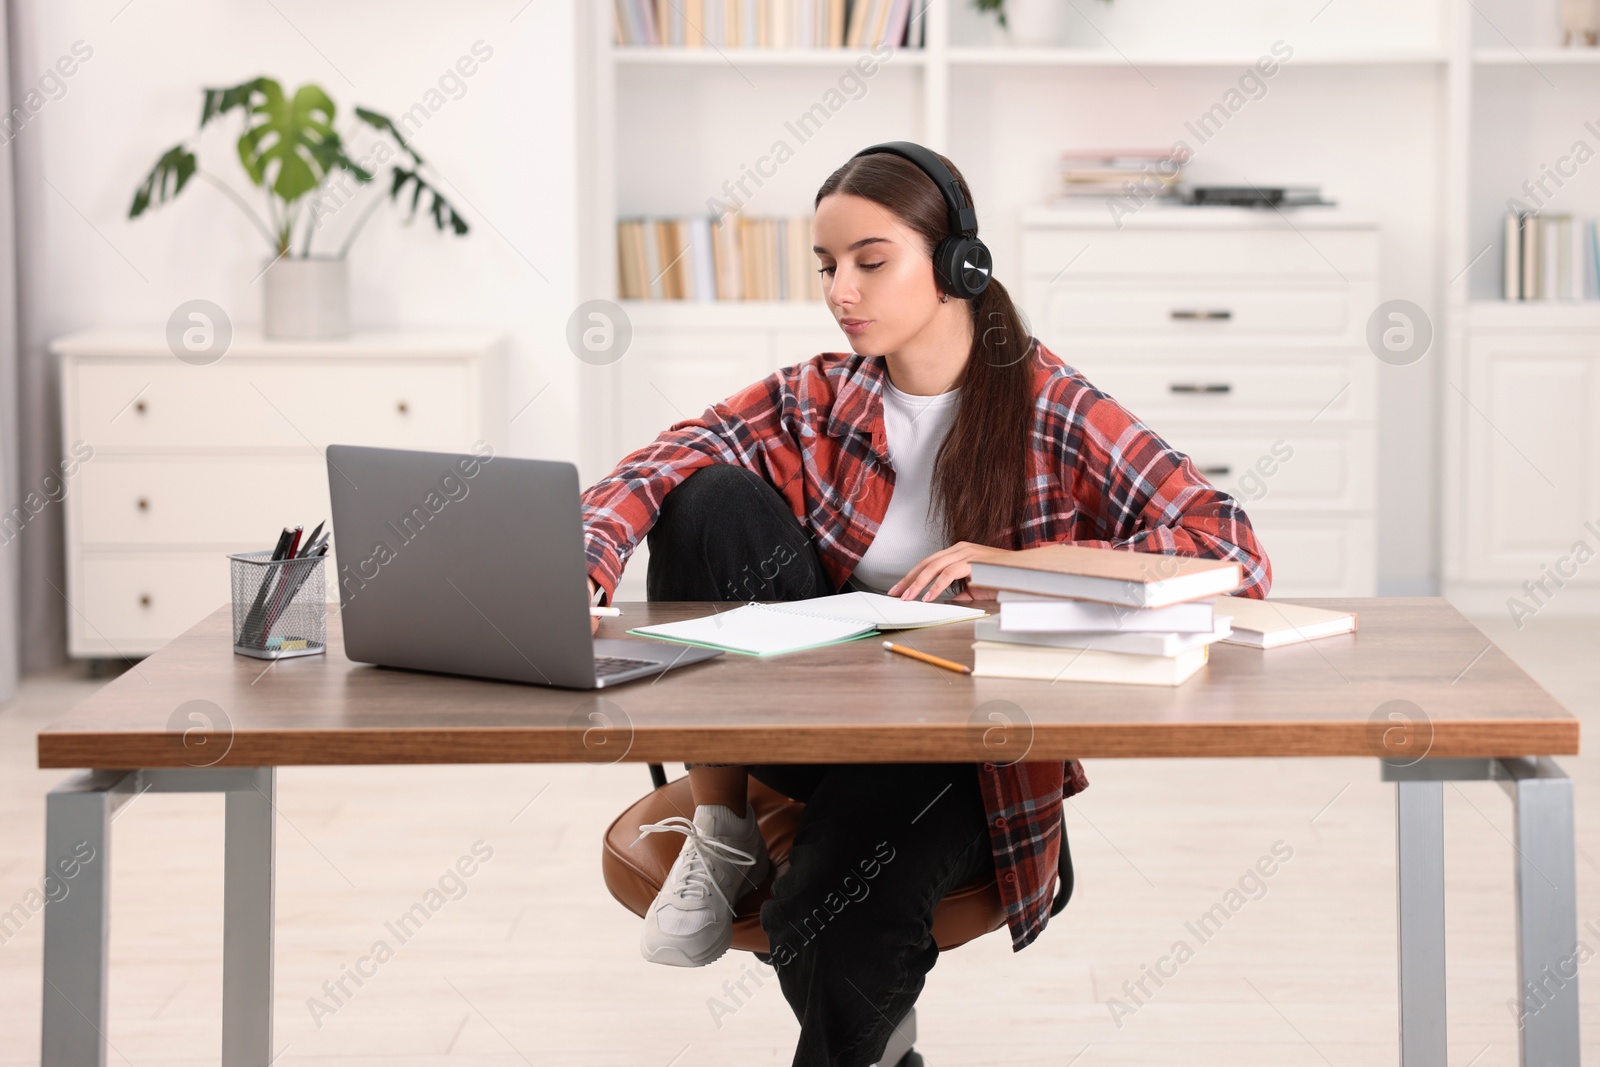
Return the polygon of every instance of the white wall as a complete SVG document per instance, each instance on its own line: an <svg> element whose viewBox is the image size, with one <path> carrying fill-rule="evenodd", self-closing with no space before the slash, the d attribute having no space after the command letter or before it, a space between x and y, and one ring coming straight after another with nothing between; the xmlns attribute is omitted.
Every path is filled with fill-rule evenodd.
<svg viewBox="0 0 1600 1067"><path fill-rule="evenodd" d="M26 89L80 41L90 54L19 131L9 145L18 168L24 347L34 395L56 403L45 348L50 338L86 326L135 324L159 328L177 304L199 297L219 303L238 326L260 325L261 284L251 281L271 255L265 240L221 193L197 179L173 202L136 221L126 217L135 188L162 151L196 132L204 86L227 86L265 73L291 88L313 80L339 105L343 133L357 103L395 118L417 104L480 39L493 54L439 102L413 138L418 150L450 184L442 185L473 230L465 239L438 235L423 216L407 229L393 204L378 209L351 251L353 325L357 327L466 326L502 329L510 338L509 415L541 395L510 427L509 453L576 460L577 362L564 345L565 322L576 301L576 154L574 8L572 0L512 0L441 5L410 0L104 1L68 4L15 0L19 61L13 84ZM30 665L50 662L59 647L63 605L43 577L60 584L60 509L31 530L24 558ZM200 139L200 164L260 204L233 152L239 128L236 114ZM43 471L57 456L59 424L53 411L35 411L27 423L26 460ZM341 235L356 213L348 209L329 221L327 233Z"/></svg>

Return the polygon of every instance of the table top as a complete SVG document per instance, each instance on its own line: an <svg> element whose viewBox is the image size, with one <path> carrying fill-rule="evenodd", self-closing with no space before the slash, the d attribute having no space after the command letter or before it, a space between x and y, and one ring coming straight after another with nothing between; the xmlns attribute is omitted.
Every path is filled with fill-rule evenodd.
<svg viewBox="0 0 1600 1067"><path fill-rule="evenodd" d="M599 692L567 690L372 667L345 658L339 614L330 609L327 654L270 662L232 654L226 606L114 680L38 735L40 768L101 768L523 762L896 762L1137 757L1369 756L1408 762L1417 758L1577 754L1580 722L1449 603L1436 598L1282 598L1288 602L1357 612L1358 632L1267 650L1218 642L1199 672L1179 687L975 678L884 651L879 635L771 658L730 654ZM627 628L729 610L732 602L620 603L621 616L602 618L598 636L623 637ZM889 635L925 652L971 664L972 621ZM997 612L993 600L972 605Z"/></svg>

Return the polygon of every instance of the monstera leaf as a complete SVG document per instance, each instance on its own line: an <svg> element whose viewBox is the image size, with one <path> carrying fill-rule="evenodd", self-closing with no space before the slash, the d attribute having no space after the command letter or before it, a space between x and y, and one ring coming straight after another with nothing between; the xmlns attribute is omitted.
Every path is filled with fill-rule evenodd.
<svg viewBox="0 0 1600 1067"><path fill-rule="evenodd" d="M290 98L276 79L259 77L230 87L205 89L200 128L235 112L241 115L245 127L237 143L237 155L251 183L268 194L272 223L270 228L232 190L198 168L194 153L182 143L164 153L136 191L129 213L131 219L177 196L196 173L217 186L243 209L281 255L288 254L294 229L304 219L305 252L308 256L311 236L327 213L314 196L309 211L299 210L298 201L319 191L334 172L343 171L363 185L372 181L374 174L350 157L335 127L336 106L324 90L313 83L300 86ZM392 121L380 113L359 106L354 110L357 120L395 141L413 165L393 165L388 199L397 202L406 188L411 188L409 221L417 215L423 195L429 198L427 211L439 231L467 234L467 224L422 172L423 160ZM338 255L342 256L371 211L363 214Z"/></svg>
<svg viewBox="0 0 1600 1067"><path fill-rule="evenodd" d="M310 84L299 87L292 98L288 98L276 81L264 78L253 83L253 90L243 103L250 111L250 124L238 141L238 156L252 182L260 187L270 181L271 190L286 203L292 203L317 187L342 154L338 135L333 128L336 106L320 87Z"/></svg>
<svg viewBox="0 0 1600 1067"><path fill-rule="evenodd" d="M136 192L130 211L130 218L137 218L154 202L159 204L177 196L198 168L195 155L180 144L164 153Z"/></svg>

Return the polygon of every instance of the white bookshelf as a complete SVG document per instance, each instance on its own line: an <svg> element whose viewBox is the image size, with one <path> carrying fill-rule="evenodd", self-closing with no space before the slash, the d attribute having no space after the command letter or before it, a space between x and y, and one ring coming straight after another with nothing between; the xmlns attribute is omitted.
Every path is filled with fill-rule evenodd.
<svg viewBox="0 0 1600 1067"><path fill-rule="evenodd" d="M1501 299L1504 249L1502 219L1509 199L1580 217L1600 216L1600 167L1587 163L1534 204L1521 183L1537 179L1580 139L1600 150L1600 139L1584 124L1596 118L1591 106L1600 88L1600 48L1562 47L1557 29L1558 0L1469 4L1461 0L1450 44L1454 56L1448 81L1446 259L1457 265L1447 277L1442 360L1441 590L1464 610L1507 611L1510 597L1550 613L1600 612L1600 574L1581 567L1534 600L1523 583L1542 581L1580 539L1600 551L1600 540L1583 525L1600 515L1600 301L1508 301Z"/></svg>
<svg viewBox="0 0 1600 1067"><path fill-rule="evenodd" d="M1505 586L1510 570L1485 571L1462 553L1461 530L1469 511L1461 453L1467 338L1472 330L1593 331L1593 309L1558 305L1505 307L1498 297L1500 215L1507 190L1552 154L1548 147L1565 124L1577 138L1597 88L1600 49L1560 47L1557 0L1345 0L1309 15L1304 5L1248 0L1194 6L1174 0L1078 5L1057 48L1013 48L998 40L990 19L960 3L927 5L926 48L896 51L848 104L757 188L745 210L754 215L809 215L817 184L861 146L879 141L911 138L953 157L971 185L998 277L1021 299L1022 218L1052 194L1053 160L1061 150L1092 145L1167 146L1279 38L1295 49L1259 101L1251 101L1187 168L1192 181L1319 184L1356 218L1372 218L1383 234L1378 300L1409 298L1429 311L1436 332L1433 350L1414 367L1380 367L1377 421L1385 449L1378 512L1379 593L1405 596ZM754 163L784 126L868 50L653 49L612 45L608 5L581 5L590 11L584 50L582 281L586 297L616 298L616 218L702 214L709 194ZM818 351L847 347L821 305L626 302L642 357L660 335L682 350L697 334L722 345L758 335L819 342ZM652 364L646 357L584 372L593 426L584 453L590 480L609 470L630 430L619 423L620 398ZM679 406L708 402L727 369L714 358L707 362L704 396ZM1600 215L1600 184L1586 184L1574 212ZM1584 168L1584 183L1600 183L1599 159ZM685 384L689 365L668 359Z"/></svg>

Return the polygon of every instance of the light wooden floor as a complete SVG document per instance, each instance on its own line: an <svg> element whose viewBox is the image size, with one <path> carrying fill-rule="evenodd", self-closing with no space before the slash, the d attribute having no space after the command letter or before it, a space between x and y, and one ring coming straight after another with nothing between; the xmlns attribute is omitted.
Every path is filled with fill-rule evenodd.
<svg viewBox="0 0 1600 1067"><path fill-rule="evenodd" d="M648 965L637 955L638 922L605 893L597 864L603 827L649 785L643 765L469 768L287 769L280 772L277 980L277 1064L648 1065L788 1065L797 1026L776 984L743 952L698 971ZM1091 789L1074 803L1068 822L1080 873L1076 899L1032 947L1013 955L1003 931L948 954L931 973L920 1006L920 1047L933 1067L986 1064L1094 1067L1153 1064L1338 1067L1397 1064L1393 795L1370 760L1309 761L1090 762ZM110 1063L142 1066L215 1063L220 1001L221 799L147 794L123 809L115 824ZM1446 786L1452 1067L1514 1066L1511 810L1498 785ZM0 712L0 912L40 883L43 795L63 774L33 770L34 732L97 685L66 674L31 679L20 701ZM1537 618L1519 633L1501 616L1479 624L1592 728L1600 719L1600 622ZM308 1001L391 934L384 925L412 906L479 840L494 854L437 913L334 1012L315 1018ZM36 1064L41 916L0 946L0 1064ZM1584 941L1600 952L1600 762L1591 756L1563 761L1577 785L1579 915ZM1293 857L1204 945L1186 928L1280 840ZM1195 954L1138 1005L1122 989L1182 938ZM1584 967L1587 1058L1600 1053L1600 968ZM709 1007L728 981L755 972L747 1001L718 1021ZM1132 1012L1114 1020L1110 998L1122 996Z"/></svg>

